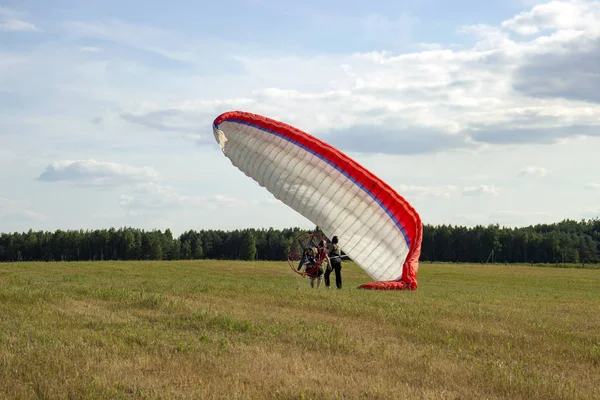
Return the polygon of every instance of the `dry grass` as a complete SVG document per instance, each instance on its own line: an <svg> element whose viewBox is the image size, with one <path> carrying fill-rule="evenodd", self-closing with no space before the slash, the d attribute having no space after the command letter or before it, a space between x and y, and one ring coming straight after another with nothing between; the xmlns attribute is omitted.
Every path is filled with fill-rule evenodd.
<svg viewBox="0 0 600 400"><path fill-rule="evenodd" d="M343 267L345 290L311 290L308 281L294 275L284 263L192 261L188 262L129 262L0 264L0 398L258 398L263 399L342 398L395 399L399 398L490 399L591 399L600 399L600 270L586 270L501 266L422 264L417 292L375 292L354 289L369 278L349 262Z"/></svg>

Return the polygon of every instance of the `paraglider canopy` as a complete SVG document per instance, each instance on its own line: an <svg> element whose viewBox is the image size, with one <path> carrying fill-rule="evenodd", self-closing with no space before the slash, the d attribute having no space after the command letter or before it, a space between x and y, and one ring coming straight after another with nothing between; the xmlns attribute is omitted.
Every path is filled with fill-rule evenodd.
<svg viewBox="0 0 600 400"><path fill-rule="evenodd" d="M422 238L422 225L419 214L406 200L386 183L339 150L309 134L289 125L263 116L241 111L232 111L220 115L213 122L213 134L223 153L235 166L270 192L275 197L318 226L326 237L338 236L340 248L375 281L359 286L368 289L417 289L416 278Z"/></svg>

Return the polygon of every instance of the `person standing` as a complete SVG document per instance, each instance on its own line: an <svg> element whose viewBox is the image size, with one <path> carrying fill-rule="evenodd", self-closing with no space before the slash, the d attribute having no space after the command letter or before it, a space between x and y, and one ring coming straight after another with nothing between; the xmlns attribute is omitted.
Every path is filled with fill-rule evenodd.
<svg viewBox="0 0 600 400"><path fill-rule="evenodd" d="M327 271L331 271L331 262L328 256L326 243L324 239L318 244L318 248L314 247L309 248L306 261L301 261L298 270L300 270L304 264L305 266L305 270L301 275L310 277L310 284L311 288L314 288L314 281L317 280L317 284L316 288L318 289L322 280L324 271L323 270L323 262L327 262Z"/></svg>
<svg viewBox="0 0 600 400"><path fill-rule="evenodd" d="M330 290L330 273L335 270L336 284L337 289L342 289L342 282L341 271L342 265L341 256L341 252L340 248L338 244L338 236L333 236L331 243L331 247L329 252L329 256L330 264L327 269L324 275L326 288Z"/></svg>

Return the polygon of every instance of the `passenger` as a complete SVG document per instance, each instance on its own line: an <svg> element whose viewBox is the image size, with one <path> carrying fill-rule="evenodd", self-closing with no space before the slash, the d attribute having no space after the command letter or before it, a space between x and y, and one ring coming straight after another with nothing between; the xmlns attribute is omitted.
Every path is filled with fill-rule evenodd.
<svg viewBox="0 0 600 400"><path fill-rule="evenodd" d="M327 252L325 239L319 243L318 248L312 247L309 249L308 258L309 262L304 264L306 265L304 274L310 278L310 282L311 288L314 288L314 282L316 278L317 284L316 288L318 289L324 273L323 266L323 262L327 262L327 270L331 269L331 262L329 258Z"/></svg>

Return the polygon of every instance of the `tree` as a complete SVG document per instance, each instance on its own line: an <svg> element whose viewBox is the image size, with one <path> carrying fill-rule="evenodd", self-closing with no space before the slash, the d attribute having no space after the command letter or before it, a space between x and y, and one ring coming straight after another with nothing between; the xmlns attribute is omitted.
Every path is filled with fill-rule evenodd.
<svg viewBox="0 0 600 400"><path fill-rule="evenodd" d="M243 235L240 247L240 258L243 260L254 260L256 255L256 241L253 232L249 230L246 230Z"/></svg>
<svg viewBox="0 0 600 400"><path fill-rule="evenodd" d="M191 259L192 257L192 249L190 241L186 239L181 242L181 258L184 259Z"/></svg>

